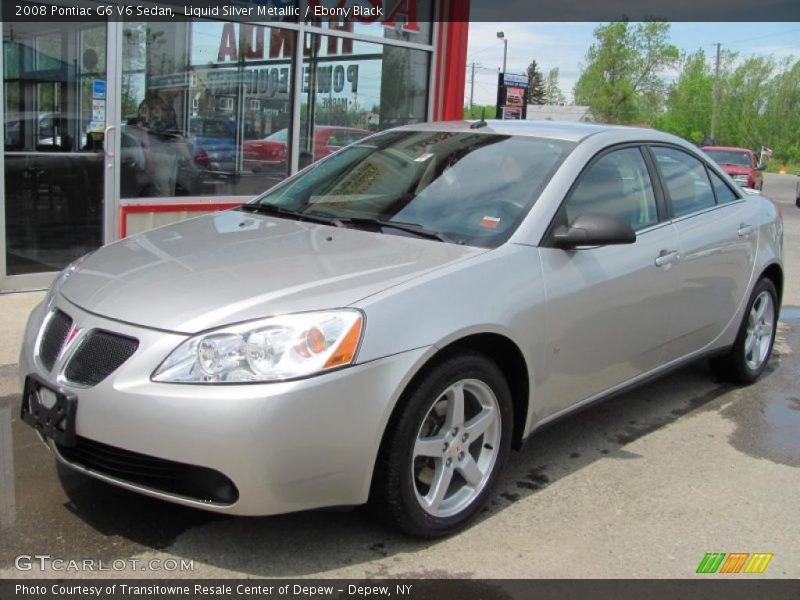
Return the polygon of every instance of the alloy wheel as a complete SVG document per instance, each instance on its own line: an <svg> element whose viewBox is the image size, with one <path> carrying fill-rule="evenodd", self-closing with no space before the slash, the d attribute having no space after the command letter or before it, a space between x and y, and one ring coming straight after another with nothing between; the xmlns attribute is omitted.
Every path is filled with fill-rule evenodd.
<svg viewBox="0 0 800 600"><path fill-rule="evenodd" d="M758 370L767 358L770 350L774 328L775 311L772 296L768 291L762 291L753 303L748 318L747 327L744 344L745 362L748 368L754 371Z"/></svg>
<svg viewBox="0 0 800 600"><path fill-rule="evenodd" d="M441 518L454 515L465 509L478 497L490 478L499 454L502 430L501 415L497 398L488 384L476 379L463 379L450 385L438 396L430 407L418 431L413 450L412 477L418 502L424 511L433 516Z"/></svg>

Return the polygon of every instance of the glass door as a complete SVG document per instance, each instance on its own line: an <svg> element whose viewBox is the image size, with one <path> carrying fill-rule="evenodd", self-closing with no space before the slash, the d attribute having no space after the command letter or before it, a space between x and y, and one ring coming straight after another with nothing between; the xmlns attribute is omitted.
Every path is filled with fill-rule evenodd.
<svg viewBox="0 0 800 600"><path fill-rule="evenodd" d="M109 57L109 30L106 23L36 23L3 23L3 93L4 137L3 170L5 194L0 197L0 206L3 212L0 253L0 290L41 288L47 285L53 274L77 258L102 245L109 218L107 191L114 189L106 174L113 173L113 151L107 151L106 142L115 143L106 124L112 122L109 101L113 102L107 80Z"/></svg>

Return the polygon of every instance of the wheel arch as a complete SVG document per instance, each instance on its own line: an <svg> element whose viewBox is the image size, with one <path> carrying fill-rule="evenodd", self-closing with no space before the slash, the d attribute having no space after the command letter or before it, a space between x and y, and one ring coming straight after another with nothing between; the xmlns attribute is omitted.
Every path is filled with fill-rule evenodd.
<svg viewBox="0 0 800 600"><path fill-rule="evenodd" d="M756 281L762 278L766 278L772 281L775 286L778 296L778 307L780 308L782 300L784 281L784 275L780 264L776 263L772 263L765 267Z"/></svg>
<svg viewBox="0 0 800 600"><path fill-rule="evenodd" d="M521 448L528 415L530 390L529 368L524 355L518 344L506 335L494 332L480 332L462 335L443 344L422 363L405 385L392 409L383 431L379 447L383 446L386 435L392 428L401 414L405 404L404 399L408 390L431 369L454 354L465 351L481 353L494 362L502 372L511 391L514 422L512 437L512 448L517 449Z"/></svg>

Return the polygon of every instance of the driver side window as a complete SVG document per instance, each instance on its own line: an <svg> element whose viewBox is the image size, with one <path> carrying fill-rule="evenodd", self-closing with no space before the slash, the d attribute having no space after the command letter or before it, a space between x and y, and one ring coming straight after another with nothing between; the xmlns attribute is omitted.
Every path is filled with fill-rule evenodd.
<svg viewBox="0 0 800 600"><path fill-rule="evenodd" d="M565 205L567 225L571 225L581 213L597 213L610 215L618 218L637 231L658 223L657 207L650 176L639 148L625 148L608 153L593 163L584 174Z"/></svg>

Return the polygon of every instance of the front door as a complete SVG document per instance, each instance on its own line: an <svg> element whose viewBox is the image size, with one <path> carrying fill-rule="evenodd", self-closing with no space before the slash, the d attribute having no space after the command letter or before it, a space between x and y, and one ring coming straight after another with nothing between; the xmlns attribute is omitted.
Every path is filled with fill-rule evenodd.
<svg viewBox="0 0 800 600"><path fill-rule="evenodd" d="M110 88L107 84L108 34L106 23L16 23L3 23L3 95L4 135L3 171L5 192L0 202L3 213L0 252L0 290L43 288L55 273L77 258L102 245L106 220L106 174L113 166L105 152L105 137L109 111Z"/></svg>
<svg viewBox="0 0 800 600"><path fill-rule="evenodd" d="M574 250L542 248L541 253L547 300L546 338L548 347L546 371L537 383L538 404L542 407L542 418L546 418L653 369L661 364L675 295L674 264L678 254L677 234L671 223L665 222L663 206L659 209L649 169L640 148L628 147L606 153L588 166L558 217L567 226L583 213L602 213L620 218L637 232L636 242L629 245L579 248Z"/></svg>

